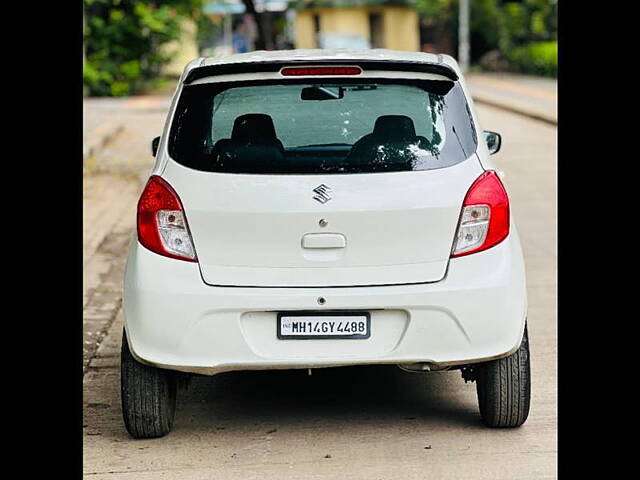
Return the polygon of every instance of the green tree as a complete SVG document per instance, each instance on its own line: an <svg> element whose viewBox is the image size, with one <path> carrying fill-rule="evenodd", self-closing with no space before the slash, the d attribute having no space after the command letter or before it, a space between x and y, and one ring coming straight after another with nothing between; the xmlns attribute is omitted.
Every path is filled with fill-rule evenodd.
<svg viewBox="0 0 640 480"><path fill-rule="evenodd" d="M557 48L554 43L557 39L557 0L470 0L471 61L476 62L485 54L491 51L499 51L505 58L518 64L517 69L521 71L528 71L527 62L532 61L532 70L550 72L555 69L547 63L558 57L550 50ZM436 34L441 44L454 46L449 53L457 54L458 13L459 0L414 0L422 19L423 26ZM544 67L533 67L533 63L545 63ZM537 55L545 58L535 59Z"/></svg>
<svg viewBox="0 0 640 480"><path fill-rule="evenodd" d="M84 68L84 82L89 94L101 96L108 95L117 96L133 94L141 91L148 85L150 80L157 78L163 65L170 60L172 53L165 51L160 47L180 37L182 21L187 18L197 16L202 6L202 0L164 0L148 1L118 0L84 0L85 16L85 26L84 35L86 62Z"/></svg>
<svg viewBox="0 0 640 480"><path fill-rule="evenodd" d="M472 62L485 52L498 47L502 25L501 9L498 0L470 0L470 25ZM434 31L440 44L457 46L458 18L459 0L415 0L418 11L421 15L423 26ZM448 52L455 55L455 51ZM455 46L452 50L458 49Z"/></svg>

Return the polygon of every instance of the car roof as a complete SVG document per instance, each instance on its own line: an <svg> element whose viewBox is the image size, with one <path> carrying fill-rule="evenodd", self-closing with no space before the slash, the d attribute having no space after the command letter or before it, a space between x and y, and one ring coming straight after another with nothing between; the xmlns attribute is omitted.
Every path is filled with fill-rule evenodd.
<svg viewBox="0 0 640 480"><path fill-rule="evenodd" d="M314 62L329 62L334 61L343 63L347 61L362 62L385 62L385 63L438 65L447 67L459 75L460 71L456 61L450 55L418 52L399 51L386 49L293 49L289 50L263 51L263 50L217 57L202 57L194 60L187 65L183 74L183 79L187 77L190 71L202 67L217 67L272 63L285 63L290 62L298 64L305 61Z"/></svg>

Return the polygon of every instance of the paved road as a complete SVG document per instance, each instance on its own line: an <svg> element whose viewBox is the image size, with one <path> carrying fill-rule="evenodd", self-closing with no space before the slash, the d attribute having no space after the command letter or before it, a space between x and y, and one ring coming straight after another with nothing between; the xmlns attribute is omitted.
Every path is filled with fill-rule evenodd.
<svg viewBox="0 0 640 480"><path fill-rule="evenodd" d="M540 479L556 477L556 201L556 131L554 126L490 107L477 106L484 128L503 133L503 149L495 158L498 167L504 170L526 257L529 297L529 330L532 354L533 396L529 421L517 430L488 430L480 424L474 384L465 384L457 371L426 374L406 373L393 366L315 370L311 377L305 371L227 373L216 377L195 379L187 392L180 392L174 433L162 439L135 441L129 438L122 424L119 395L119 347L123 320L118 312L84 378L84 478L116 480L240 478L244 479L321 478L362 479ZM124 241L99 246L103 260L109 258L121 269ZM119 222L117 239L125 238L127 221L133 227L133 208ZM115 151L126 151L128 144L114 145ZM135 136L135 143L142 152L142 140ZM110 299L118 298L112 287Z"/></svg>

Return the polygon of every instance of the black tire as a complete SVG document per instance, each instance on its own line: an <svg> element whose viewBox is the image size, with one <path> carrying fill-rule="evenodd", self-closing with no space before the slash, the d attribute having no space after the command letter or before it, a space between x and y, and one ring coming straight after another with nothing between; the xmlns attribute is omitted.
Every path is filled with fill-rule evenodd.
<svg viewBox="0 0 640 480"><path fill-rule="evenodd" d="M487 426L500 428L521 426L526 420L529 414L531 389L530 378L530 364L529 345L526 324L522 341L518 350L510 356L497 360L477 365L476 384L481 418Z"/></svg>
<svg viewBox="0 0 640 480"><path fill-rule="evenodd" d="M135 360L130 351L125 332L123 331L121 354L121 398L123 417L126 429L132 437L137 439L162 437L171 431L175 415L176 397L176 377L174 372L144 365Z"/></svg>

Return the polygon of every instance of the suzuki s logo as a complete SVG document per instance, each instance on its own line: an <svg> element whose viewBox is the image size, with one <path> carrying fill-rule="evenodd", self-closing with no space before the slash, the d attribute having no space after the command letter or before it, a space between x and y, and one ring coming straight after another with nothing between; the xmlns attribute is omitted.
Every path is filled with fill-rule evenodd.
<svg viewBox="0 0 640 480"><path fill-rule="evenodd" d="M329 201L331 197L328 193L332 189L324 184L322 184L312 190L316 195L313 196L313 200L314 199L322 204L324 204Z"/></svg>

